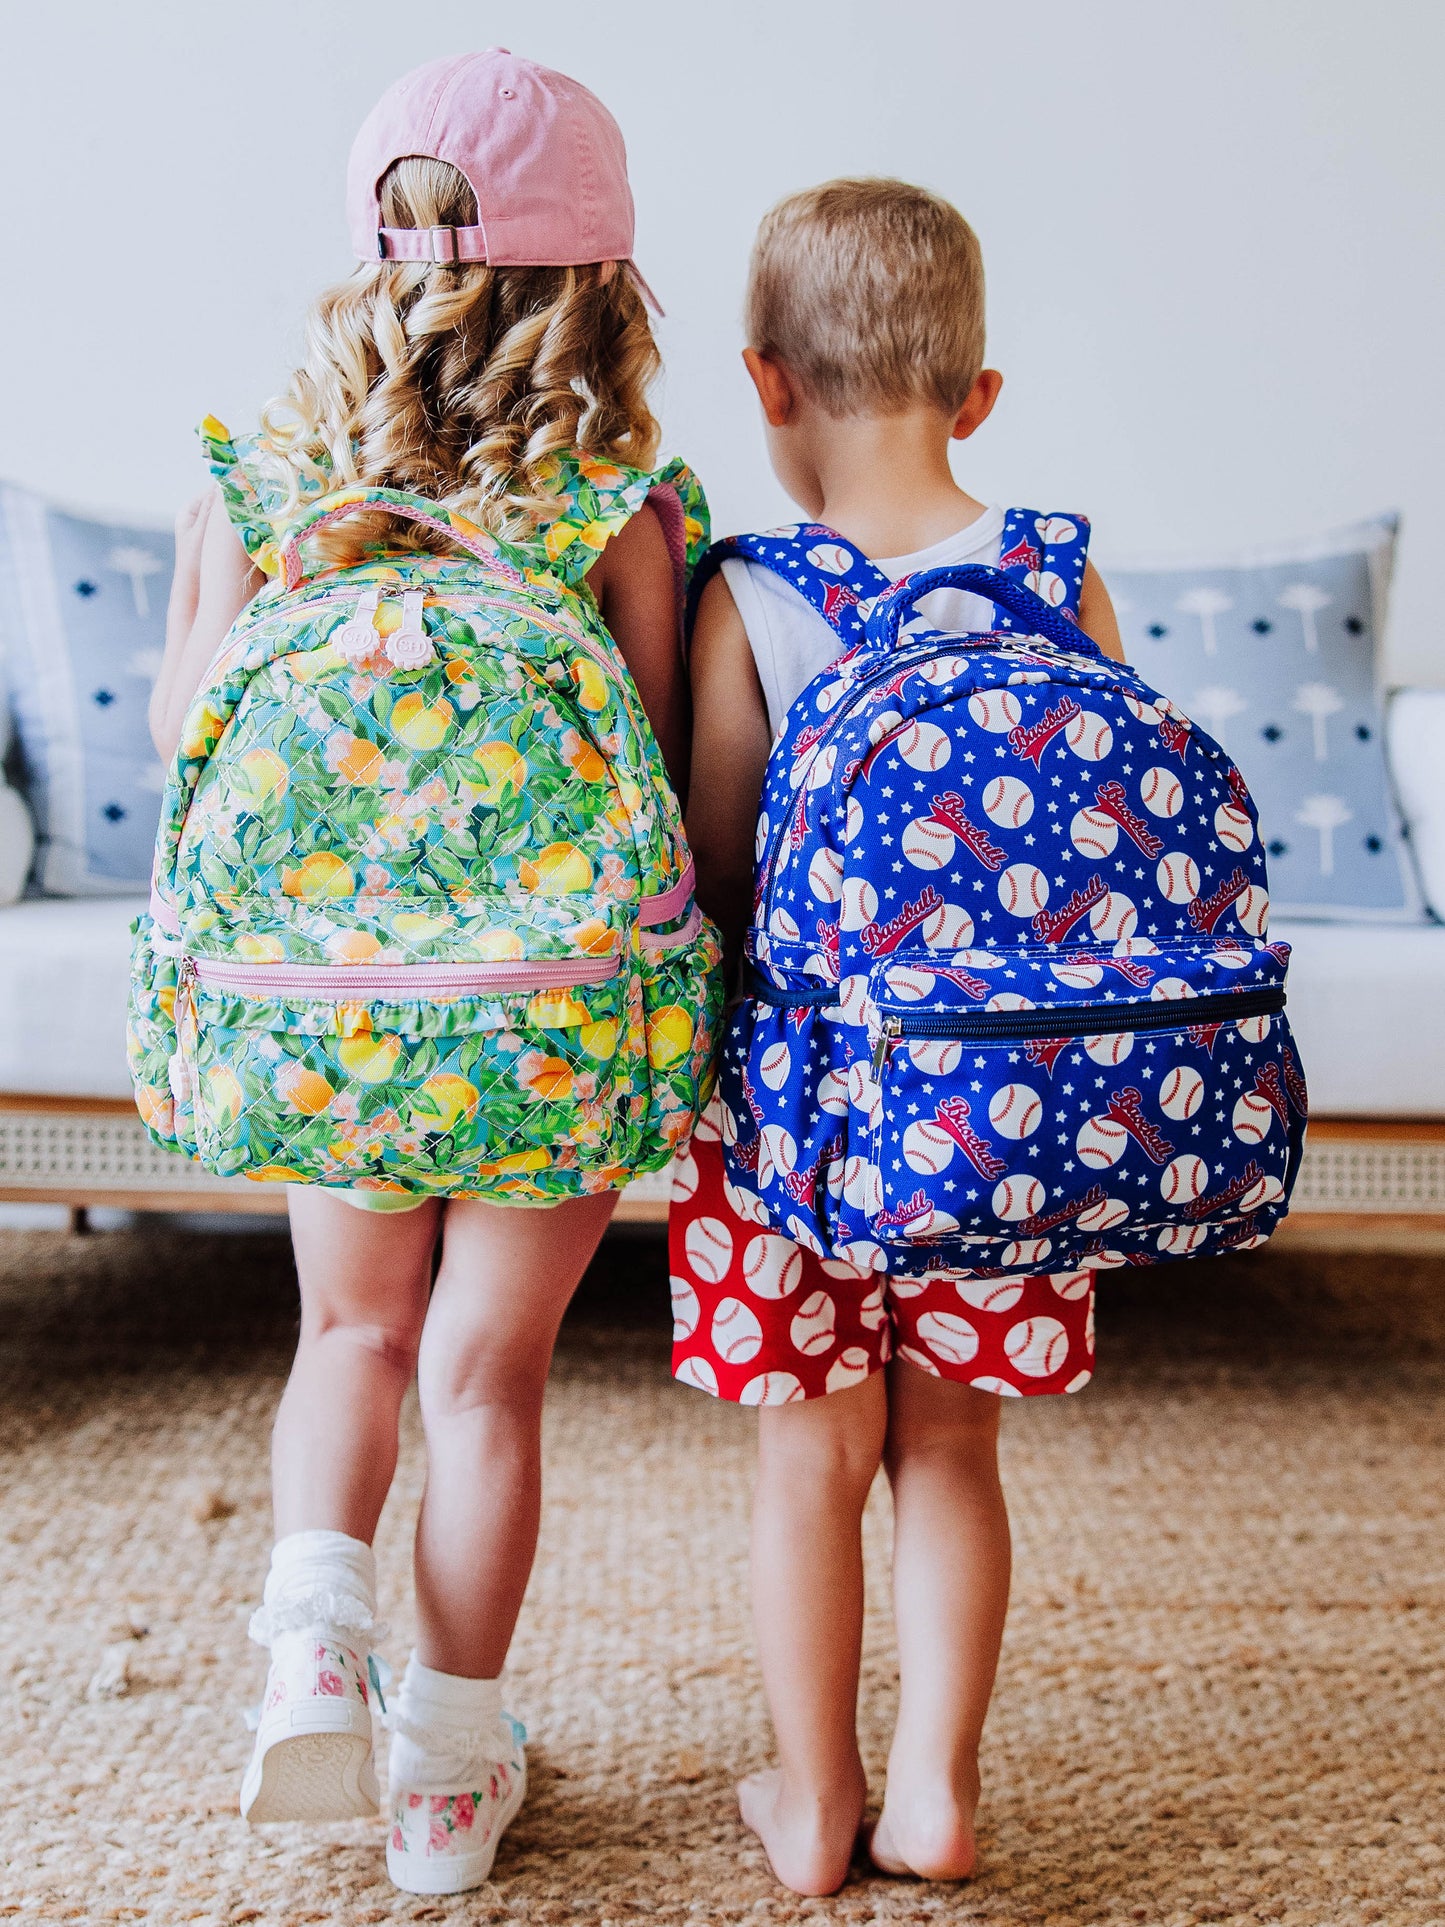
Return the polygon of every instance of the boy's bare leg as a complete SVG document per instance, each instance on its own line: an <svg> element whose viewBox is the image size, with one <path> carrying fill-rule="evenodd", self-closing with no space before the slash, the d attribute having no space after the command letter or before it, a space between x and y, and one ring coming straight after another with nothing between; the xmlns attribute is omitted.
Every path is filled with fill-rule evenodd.
<svg viewBox="0 0 1445 1927"><path fill-rule="evenodd" d="M800 1894L819 1895L834 1892L846 1877L865 1807L866 1783L857 1743L856 1716L863 1615L862 1512L882 1455L887 1415L885 1374L879 1371L863 1384L811 1401L761 1410L752 1535L752 1591L756 1636L781 1764L750 1776L738 1786L742 1819L761 1839L778 1879Z"/></svg>
<svg viewBox="0 0 1445 1927"><path fill-rule="evenodd" d="M939 1879L965 1878L975 1869L974 1814L980 1790L978 1750L993 1687L1008 1602L1011 1554L1008 1518L996 1461L1000 1398L933 1377L902 1360L888 1367L889 1407L885 1462L895 1498L894 1597L900 1667L900 1710L890 1754L884 1810L870 1843L873 1860L884 1871Z"/></svg>

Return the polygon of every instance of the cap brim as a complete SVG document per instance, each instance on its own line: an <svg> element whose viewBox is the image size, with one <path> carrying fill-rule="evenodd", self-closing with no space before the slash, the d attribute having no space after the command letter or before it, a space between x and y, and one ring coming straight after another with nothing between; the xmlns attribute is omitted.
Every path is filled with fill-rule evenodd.
<svg viewBox="0 0 1445 1927"><path fill-rule="evenodd" d="M646 304L654 314L661 318L665 318L665 311L633 260L629 258L623 261L622 265L634 285Z"/></svg>

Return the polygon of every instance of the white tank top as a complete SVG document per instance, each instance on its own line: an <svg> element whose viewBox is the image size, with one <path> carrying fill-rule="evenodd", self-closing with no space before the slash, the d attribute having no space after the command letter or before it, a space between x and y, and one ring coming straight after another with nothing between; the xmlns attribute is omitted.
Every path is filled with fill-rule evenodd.
<svg viewBox="0 0 1445 1927"><path fill-rule="evenodd" d="M797 695L843 650L843 639L794 587L760 564L734 557L722 562L722 573L744 625L767 705L770 730L775 736ZM890 581L946 564L975 563L998 565L1005 511L991 505L964 528L925 549L909 555L874 558L876 565ZM903 632L925 626L957 632L985 632L993 622L992 605L982 598L960 590L940 589L923 598Z"/></svg>

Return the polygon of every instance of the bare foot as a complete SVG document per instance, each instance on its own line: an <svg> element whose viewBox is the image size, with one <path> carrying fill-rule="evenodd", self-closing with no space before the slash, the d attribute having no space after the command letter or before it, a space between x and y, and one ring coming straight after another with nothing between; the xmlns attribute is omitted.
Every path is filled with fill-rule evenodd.
<svg viewBox="0 0 1445 1927"><path fill-rule="evenodd" d="M963 1801L949 1790L907 1793L890 1779L882 1814L869 1839L869 1856L880 1872L932 1880L964 1880L975 1872L976 1852L972 1803Z"/></svg>
<svg viewBox="0 0 1445 1927"><path fill-rule="evenodd" d="M750 1775L737 1784L739 1807L744 1823L761 1839L774 1873L783 1885L804 1896L821 1896L836 1892L847 1877L866 1801L866 1786L860 1765L856 1786L827 1796L800 1793L788 1785L780 1768L766 1769Z"/></svg>

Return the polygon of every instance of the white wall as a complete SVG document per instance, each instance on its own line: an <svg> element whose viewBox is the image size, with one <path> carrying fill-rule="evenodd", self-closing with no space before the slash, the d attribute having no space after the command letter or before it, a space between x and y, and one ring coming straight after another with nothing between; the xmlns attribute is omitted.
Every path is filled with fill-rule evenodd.
<svg viewBox="0 0 1445 1927"><path fill-rule="evenodd" d="M285 376L308 295L347 268L340 200L346 147L360 115L397 71L438 53L499 42L571 70L606 97L628 135L640 214L639 259L667 306L667 439L702 471L721 531L779 516L736 353L741 282L753 223L780 193L838 172L895 172L954 197L980 231L991 278L991 358L1009 377L1000 409L959 462L976 492L1091 511L1102 553L1273 539L1398 505L1407 517L1388 669L1393 679L1445 682L1445 644L1436 607L1438 532L1445 522L1440 346L1445 234L1438 214L1445 136L1435 92L1445 46L1445 11L1428 0L1214 0L1206 7L1137 0L967 0L585 4L370 0L138 0L21 6L4 5L4 298L0 303L0 473L109 509L169 513L198 478L191 424L208 408L241 425Z"/></svg>

